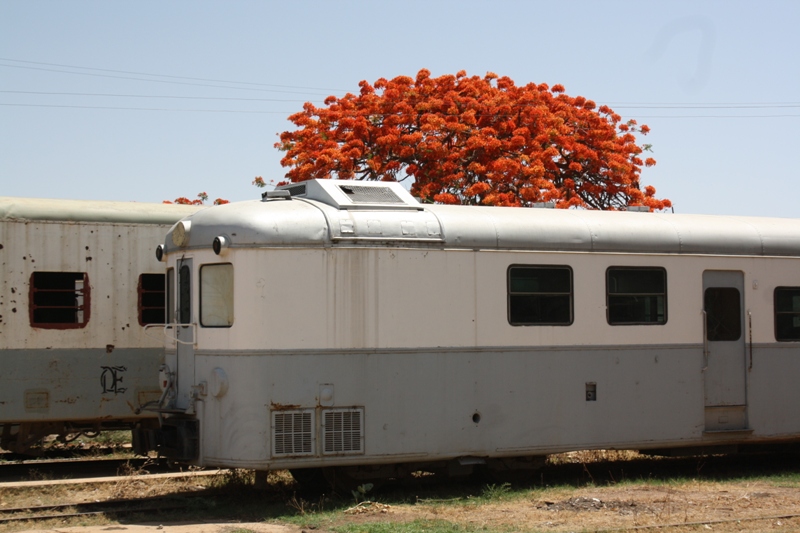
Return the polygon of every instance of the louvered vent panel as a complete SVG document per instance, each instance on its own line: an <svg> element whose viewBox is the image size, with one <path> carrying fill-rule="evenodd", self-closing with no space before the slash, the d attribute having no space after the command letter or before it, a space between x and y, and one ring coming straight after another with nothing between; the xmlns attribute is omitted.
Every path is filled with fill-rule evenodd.
<svg viewBox="0 0 800 533"><path fill-rule="evenodd" d="M311 411L284 411L280 412L273 412L273 456L281 456L308 455L313 453L313 419Z"/></svg>
<svg viewBox="0 0 800 533"><path fill-rule="evenodd" d="M363 453L363 409L343 410L324 410L323 418L324 454L354 454Z"/></svg>
<svg viewBox="0 0 800 533"><path fill-rule="evenodd" d="M404 204L405 202L399 197L388 187L348 185L341 185L340 188L350 199L354 203L368 203L373 204L377 203Z"/></svg>
<svg viewBox="0 0 800 533"><path fill-rule="evenodd" d="M300 184L300 185L285 187L284 189L289 191L291 196L300 196L306 194L306 184Z"/></svg>

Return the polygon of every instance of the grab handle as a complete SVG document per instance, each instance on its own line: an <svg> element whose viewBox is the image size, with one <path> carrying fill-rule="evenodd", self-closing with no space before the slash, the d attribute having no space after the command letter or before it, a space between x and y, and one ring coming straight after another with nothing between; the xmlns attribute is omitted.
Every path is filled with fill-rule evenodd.
<svg viewBox="0 0 800 533"><path fill-rule="evenodd" d="M189 324L148 324L144 326L144 331L145 335L151 338L157 339L159 338L147 333L147 329L158 327L163 329L162 333L165 338L176 342L177 343L187 345L196 345L196 332L197 324L193 323ZM184 341L177 338L177 336L172 336L167 333L167 330L176 328L177 327L181 327L185 328L188 327L192 328L192 341Z"/></svg>
<svg viewBox="0 0 800 533"><path fill-rule="evenodd" d="M701 371L702 373L708 368L709 354L710 354L708 341L707 320L707 313L704 308L702 312L703 322L703 353L704 365Z"/></svg>

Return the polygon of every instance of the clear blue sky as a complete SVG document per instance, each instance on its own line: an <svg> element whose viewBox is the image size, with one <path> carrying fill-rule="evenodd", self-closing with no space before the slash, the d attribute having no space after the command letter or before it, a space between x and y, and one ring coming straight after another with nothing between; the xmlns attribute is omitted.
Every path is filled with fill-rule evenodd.
<svg viewBox="0 0 800 533"><path fill-rule="evenodd" d="M0 195L63 198L156 201L207 191L210 196L238 200L258 197L260 191L250 184L255 176L278 180L285 174L273 145L279 132L292 128L286 117L308 101L319 103L328 95L356 91L358 81L414 74L423 67L438 75L465 70L471 75L492 71L521 83L563 83L568 95L582 95L652 127L644 142L652 143L658 166L643 170L642 179L674 202L676 212L798 217L800 125L800 1L579 2L492 1L218 1L72 1L0 0Z"/></svg>

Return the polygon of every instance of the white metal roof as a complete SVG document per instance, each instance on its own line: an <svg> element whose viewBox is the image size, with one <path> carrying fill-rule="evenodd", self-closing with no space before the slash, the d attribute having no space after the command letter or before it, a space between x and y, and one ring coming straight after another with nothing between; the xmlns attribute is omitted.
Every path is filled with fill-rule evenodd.
<svg viewBox="0 0 800 533"><path fill-rule="evenodd" d="M198 211L203 206L109 201L95 201L6 197L0 197L0 220L7 221L53 221L127 223L150 224L171 224Z"/></svg>
<svg viewBox="0 0 800 533"><path fill-rule="evenodd" d="M575 210L432 205L417 203L399 183L317 180L306 183L307 188L288 199L277 198L215 206L198 212L188 218L190 225L189 247L209 247L216 236L227 236L232 247L265 246L292 246L382 243L389 246L428 246L452 248L697 254L800 256L800 219L781 219L748 217ZM365 195L349 198L334 188L365 187L390 188L401 203L392 198L384 205L379 195ZM169 251L176 249L169 237L165 240Z"/></svg>

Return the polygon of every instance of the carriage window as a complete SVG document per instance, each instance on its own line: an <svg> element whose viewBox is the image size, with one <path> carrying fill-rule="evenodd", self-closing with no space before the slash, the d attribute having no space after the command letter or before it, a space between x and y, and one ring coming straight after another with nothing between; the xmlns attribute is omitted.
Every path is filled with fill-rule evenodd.
<svg viewBox="0 0 800 533"><path fill-rule="evenodd" d="M191 324L191 270L189 266L185 264L179 268L178 283L178 320L180 324Z"/></svg>
<svg viewBox="0 0 800 533"><path fill-rule="evenodd" d="M138 316L139 324L143 326L150 324L163 324L165 320L165 274L141 274L139 278L138 287Z"/></svg>
<svg viewBox="0 0 800 533"><path fill-rule="evenodd" d="M510 267L508 271L508 321L513 326L529 325L570 325L573 320L572 270L566 266L525 266L519 265Z"/></svg>
<svg viewBox="0 0 800 533"><path fill-rule="evenodd" d="M233 265L229 264L213 264L200 266L200 322L203 327L230 327L233 322Z"/></svg>
<svg viewBox="0 0 800 533"><path fill-rule="evenodd" d="M713 287L705 289L704 298L704 310L706 314L706 338L710 341L737 341L741 336L741 303L740 291L733 287Z"/></svg>
<svg viewBox="0 0 800 533"><path fill-rule="evenodd" d="M774 293L775 323L775 335L777 341L800 341L800 287L777 287Z"/></svg>
<svg viewBox="0 0 800 533"><path fill-rule="evenodd" d="M667 320L666 309L666 272L664 268L611 267L607 271L607 315L608 323L612 325L656 325L665 324Z"/></svg>
<svg viewBox="0 0 800 533"><path fill-rule="evenodd" d="M90 298L90 288L87 274L74 272L35 272L31 275L29 296L30 322L32 327L51 329L62 329L83 328L89 322Z"/></svg>
<svg viewBox="0 0 800 533"><path fill-rule="evenodd" d="M166 323L174 323L175 319L174 312L174 303L175 299L174 290L174 278L175 276L173 267L167 270L166 281L166 300L165 304L166 310Z"/></svg>

